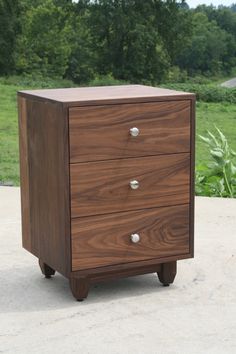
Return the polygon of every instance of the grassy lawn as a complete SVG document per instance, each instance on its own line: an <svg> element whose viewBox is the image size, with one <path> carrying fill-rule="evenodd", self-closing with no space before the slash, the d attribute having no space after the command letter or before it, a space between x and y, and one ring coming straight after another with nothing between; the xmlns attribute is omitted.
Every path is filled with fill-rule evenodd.
<svg viewBox="0 0 236 354"><path fill-rule="evenodd" d="M231 147L236 151L236 105L229 103L213 103L197 102L196 111L196 134L204 135L208 129L214 133L214 125L216 125L224 134L226 136ZM196 136L196 165L207 162L209 158L209 153L206 147L203 143L199 141L198 136Z"/></svg>
<svg viewBox="0 0 236 354"><path fill-rule="evenodd" d="M18 151L18 129L17 116L16 93L19 90L26 87L1 83L0 81L0 183L5 182L11 182L15 185L19 185L19 174ZM213 103L197 102L197 121L196 119L197 134L205 134L207 129L214 131L214 124L221 129L228 139L233 149L236 151L236 105L228 103ZM201 143L197 137L196 141L197 145L196 161L196 165L208 161L209 155L206 148L202 142ZM60 82L57 86L62 86ZM65 85L68 86L68 81Z"/></svg>
<svg viewBox="0 0 236 354"><path fill-rule="evenodd" d="M12 182L16 185L20 184L19 183L18 142L18 131L17 112L16 93L19 87L11 85L4 85L0 84L0 182Z"/></svg>
<svg viewBox="0 0 236 354"><path fill-rule="evenodd" d="M19 158L18 135L17 99L17 91L24 89L63 87L69 87L74 86L72 82L68 80L61 80L43 79L43 78L36 80L12 76L8 79L0 78L0 184L8 182L12 183L15 185L19 185Z"/></svg>

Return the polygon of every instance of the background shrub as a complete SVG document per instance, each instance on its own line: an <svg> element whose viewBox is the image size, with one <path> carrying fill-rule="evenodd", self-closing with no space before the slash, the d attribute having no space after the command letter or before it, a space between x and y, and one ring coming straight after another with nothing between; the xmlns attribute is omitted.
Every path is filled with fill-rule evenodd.
<svg viewBox="0 0 236 354"><path fill-rule="evenodd" d="M208 102L225 102L236 103L236 88L229 88L218 86L211 84L200 84L189 82L190 83L186 82L187 83L169 83L161 86L166 88L173 89L179 91L192 92L196 94L197 101L198 100Z"/></svg>

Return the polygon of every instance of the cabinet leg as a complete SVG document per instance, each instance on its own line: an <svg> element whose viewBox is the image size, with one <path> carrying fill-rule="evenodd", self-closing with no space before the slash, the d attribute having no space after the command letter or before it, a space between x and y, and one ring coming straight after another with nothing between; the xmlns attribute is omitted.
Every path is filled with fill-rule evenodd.
<svg viewBox="0 0 236 354"><path fill-rule="evenodd" d="M51 276L55 274L55 270L53 269L45 263L40 259L39 260L39 265L43 274L44 274L46 278L51 278Z"/></svg>
<svg viewBox="0 0 236 354"><path fill-rule="evenodd" d="M161 269L157 274L160 281L164 286L169 286L169 284L173 283L174 280L176 275L177 267L177 262L175 261L171 262L161 264Z"/></svg>
<svg viewBox="0 0 236 354"><path fill-rule="evenodd" d="M71 291L73 295L76 299L78 301L83 301L88 295L90 283L88 278L84 277L85 278L75 278L71 277L70 280L70 285Z"/></svg>

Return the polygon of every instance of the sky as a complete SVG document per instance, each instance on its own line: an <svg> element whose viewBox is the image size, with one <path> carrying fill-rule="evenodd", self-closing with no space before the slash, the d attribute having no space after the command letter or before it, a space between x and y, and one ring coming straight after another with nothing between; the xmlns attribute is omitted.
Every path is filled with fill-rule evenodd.
<svg viewBox="0 0 236 354"><path fill-rule="evenodd" d="M199 5L200 4L210 5L211 3L214 6L222 5L229 6L233 3L236 3L236 0L205 0L186 0L186 1L190 7L194 7L193 8Z"/></svg>

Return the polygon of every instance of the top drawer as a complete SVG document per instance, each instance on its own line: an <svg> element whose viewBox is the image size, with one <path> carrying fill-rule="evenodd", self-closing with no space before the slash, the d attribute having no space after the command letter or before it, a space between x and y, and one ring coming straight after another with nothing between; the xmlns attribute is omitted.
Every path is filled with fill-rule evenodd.
<svg viewBox="0 0 236 354"><path fill-rule="evenodd" d="M70 156L70 163L89 161L106 160L111 159L133 157L182 152L190 152L190 101L184 100L182 101L162 102L97 106L77 107L69 109ZM138 136L132 136L129 130L135 127L139 130Z"/></svg>

